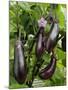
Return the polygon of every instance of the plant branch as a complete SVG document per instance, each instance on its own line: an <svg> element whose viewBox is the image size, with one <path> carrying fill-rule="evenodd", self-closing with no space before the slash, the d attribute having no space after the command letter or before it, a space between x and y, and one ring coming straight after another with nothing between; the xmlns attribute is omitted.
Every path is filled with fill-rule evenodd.
<svg viewBox="0 0 68 90"><path fill-rule="evenodd" d="M30 81L26 84L30 87L32 87L33 82L35 77L38 73L39 72L39 68L40 68L44 60L41 60L41 58L39 59L38 57L37 60L33 68L32 72L32 76L31 81Z"/></svg>

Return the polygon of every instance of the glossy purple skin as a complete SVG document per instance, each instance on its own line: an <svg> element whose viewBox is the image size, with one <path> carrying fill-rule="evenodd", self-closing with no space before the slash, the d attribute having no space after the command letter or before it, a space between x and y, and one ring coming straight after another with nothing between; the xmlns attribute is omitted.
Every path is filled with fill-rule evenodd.
<svg viewBox="0 0 68 90"><path fill-rule="evenodd" d="M40 30L37 41L36 46L36 56L39 57L41 56L44 50L43 41L43 36L44 28L40 28Z"/></svg>
<svg viewBox="0 0 68 90"><path fill-rule="evenodd" d="M43 51L42 40L42 34L40 34L37 42L37 46L36 50L37 48L36 52L37 56L41 55Z"/></svg>
<svg viewBox="0 0 68 90"><path fill-rule="evenodd" d="M39 72L40 79L41 78L45 80L49 79L50 78L51 78L55 71L56 67L56 58L53 56L51 56L51 60L47 67L46 67Z"/></svg>
<svg viewBox="0 0 68 90"><path fill-rule="evenodd" d="M49 54L52 50L53 50L57 42L57 40L59 33L59 28L57 23L53 23L53 26L52 24L51 29L47 40L46 45L45 47Z"/></svg>
<svg viewBox="0 0 68 90"><path fill-rule="evenodd" d="M36 56L39 57L41 56L43 52L45 47L44 46L43 40L44 34L44 28L45 28L47 24L47 19L46 21L44 17L40 17L42 18L38 20L39 31L38 36L38 37L36 45Z"/></svg>
<svg viewBox="0 0 68 90"><path fill-rule="evenodd" d="M48 39L46 43L46 49L48 52L49 53L52 51L55 45L54 44L55 42L49 38Z"/></svg>
<svg viewBox="0 0 68 90"><path fill-rule="evenodd" d="M16 42L14 52L14 76L18 83L20 84L24 83L24 82L26 78L26 65L25 67L26 64L24 56L24 51L22 46L22 42L19 40L17 41Z"/></svg>

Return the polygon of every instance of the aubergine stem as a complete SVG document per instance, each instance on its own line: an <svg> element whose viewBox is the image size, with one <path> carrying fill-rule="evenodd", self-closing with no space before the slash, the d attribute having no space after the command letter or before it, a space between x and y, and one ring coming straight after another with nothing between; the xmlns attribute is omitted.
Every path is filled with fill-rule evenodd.
<svg viewBox="0 0 68 90"><path fill-rule="evenodd" d="M62 39L62 50L66 52L66 33Z"/></svg>
<svg viewBox="0 0 68 90"><path fill-rule="evenodd" d="M31 46L29 50L29 55L31 52L33 47L38 36L40 32L40 29L35 36L33 41L32 42Z"/></svg>
<svg viewBox="0 0 68 90"><path fill-rule="evenodd" d="M51 56L51 60L50 63L46 66L48 67L46 67L39 72L39 74L40 78L46 80L51 78L55 71L56 67L56 59L54 55Z"/></svg>
<svg viewBox="0 0 68 90"><path fill-rule="evenodd" d="M17 39L19 39L19 17L18 13L19 15L18 10L18 2L16 2L17 8L16 16L16 20L17 32Z"/></svg>
<svg viewBox="0 0 68 90"><path fill-rule="evenodd" d="M32 75L32 76L31 80L26 83L29 87L32 87L33 82L35 77L38 73L39 72L39 68L40 68L44 60L40 60L37 58L38 59L35 64L33 68ZM40 57L40 59L41 59L41 58ZM42 62L39 62L40 61Z"/></svg>

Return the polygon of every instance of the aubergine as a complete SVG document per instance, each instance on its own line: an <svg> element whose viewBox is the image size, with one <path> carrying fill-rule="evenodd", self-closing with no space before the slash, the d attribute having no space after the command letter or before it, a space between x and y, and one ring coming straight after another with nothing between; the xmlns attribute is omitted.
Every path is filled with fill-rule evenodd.
<svg viewBox="0 0 68 90"><path fill-rule="evenodd" d="M66 52L66 32L64 36L62 39L62 50Z"/></svg>
<svg viewBox="0 0 68 90"><path fill-rule="evenodd" d="M51 78L55 71L56 67L56 59L52 54L51 59L51 60L47 67L46 67L40 71L39 70L39 74L40 78L46 80Z"/></svg>
<svg viewBox="0 0 68 90"><path fill-rule="evenodd" d="M24 49L21 41L19 40L17 40L15 45L14 52L14 76L17 82L20 84L24 83L26 78L27 73L26 64L25 58L24 55Z"/></svg>
<svg viewBox="0 0 68 90"><path fill-rule="evenodd" d="M39 57L41 56L44 50L43 38L44 36L44 28L46 27L47 23L47 22L42 16L40 20L38 20L39 31L37 39L36 48L36 56Z"/></svg>
<svg viewBox="0 0 68 90"><path fill-rule="evenodd" d="M36 46L36 56L39 57L41 56L44 50L43 43L43 36L44 28L42 28L44 27L40 28L40 31L37 39Z"/></svg>
<svg viewBox="0 0 68 90"><path fill-rule="evenodd" d="M59 32L59 27L57 22L53 22L50 30L49 35L47 40L46 45L45 47L49 54L52 50L53 50L57 43Z"/></svg>

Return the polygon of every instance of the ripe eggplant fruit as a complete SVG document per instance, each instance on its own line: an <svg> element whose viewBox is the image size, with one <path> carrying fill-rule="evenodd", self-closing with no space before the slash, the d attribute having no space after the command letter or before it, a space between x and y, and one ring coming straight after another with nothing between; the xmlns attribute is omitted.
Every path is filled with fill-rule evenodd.
<svg viewBox="0 0 68 90"><path fill-rule="evenodd" d="M44 27L40 28L40 30L37 41L36 46L36 56L39 57L40 57L44 50L43 43L43 36L44 28L42 28Z"/></svg>
<svg viewBox="0 0 68 90"><path fill-rule="evenodd" d="M62 50L65 51L66 51L66 34L65 34L62 40Z"/></svg>
<svg viewBox="0 0 68 90"><path fill-rule="evenodd" d="M53 23L50 30L49 35L47 40L46 45L45 47L49 54L51 51L52 51L57 43L57 41L59 33L59 27L57 22L53 22Z"/></svg>
<svg viewBox="0 0 68 90"><path fill-rule="evenodd" d="M17 40L15 45L14 54L14 76L18 83L20 84L24 83L24 82L26 78L27 73L26 68L26 62L24 56L24 51L22 43L20 40Z"/></svg>
<svg viewBox="0 0 68 90"><path fill-rule="evenodd" d="M37 39L36 48L36 56L39 57L41 56L43 52L45 47L44 46L44 42L43 44L44 38L43 40L44 34L44 28L46 27L47 23L47 22L42 16L40 20L38 20L39 31Z"/></svg>
<svg viewBox="0 0 68 90"><path fill-rule="evenodd" d="M46 80L50 78L51 78L55 71L56 67L56 59L52 54L51 59L51 60L47 67L46 67L39 72L39 74L40 78Z"/></svg>

